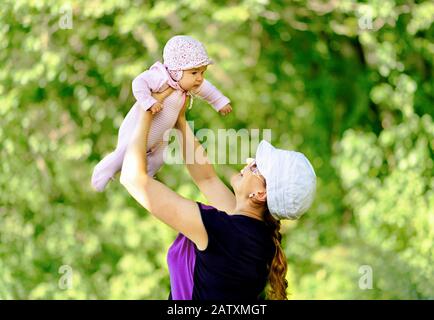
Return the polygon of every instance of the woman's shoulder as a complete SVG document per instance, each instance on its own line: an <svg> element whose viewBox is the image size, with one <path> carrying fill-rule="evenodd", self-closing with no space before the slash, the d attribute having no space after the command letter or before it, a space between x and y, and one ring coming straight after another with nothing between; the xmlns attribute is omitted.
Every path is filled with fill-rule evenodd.
<svg viewBox="0 0 434 320"><path fill-rule="evenodd" d="M243 215L239 214L230 214L224 211L222 211L212 206L204 204L200 202L197 202L201 213L202 218L206 227L206 223L213 222L218 222L224 225L233 225L233 226L241 224L242 225L253 226L261 228L266 228L265 222L260 220Z"/></svg>
<svg viewBox="0 0 434 320"><path fill-rule="evenodd" d="M203 219L205 224L206 222L205 220L213 219L214 220L222 220L220 221L226 220L229 218L229 214L224 211L221 211L214 207L200 202L197 202L202 218L202 221Z"/></svg>
<svg viewBox="0 0 434 320"><path fill-rule="evenodd" d="M204 214L209 215L215 216L222 219L230 219L233 215L225 211L220 210L215 207L199 202L197 202L199 207L200 212L204 215Z"/></svg>
<svg viewBox="0 0 434 320"><path fill-rule="evenodd" d="M222 213L227 214L226 212L218 210L218 209L212 206L204 204L204 203L197 201L198 206L201 211L210 212L218 212Z"/></svg>
<svg viewBox="0 0 434 320"><path fill-rule="evenodd" d="M273 242L268 227L263 221L240 214L229 214L214 207L198 202L198 204L201 214L203 223L207 232L208 236L208 251L222 250L225 252L237 253L248 248L254 248L254 251L265 255L272 250Z"/></svg>

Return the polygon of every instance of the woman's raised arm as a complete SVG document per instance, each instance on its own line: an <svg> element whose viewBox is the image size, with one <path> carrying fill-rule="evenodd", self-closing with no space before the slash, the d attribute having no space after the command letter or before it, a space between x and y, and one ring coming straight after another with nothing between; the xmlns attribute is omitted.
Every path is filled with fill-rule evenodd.
<svg viewBox="0 0 434 320"><path fill-rule="evenodd" d="M210 162L204 149L201 144L197 139L186 121L185 116L186 103L177 120L176 127L180 132L182 137L180 142L182 147L184 160L187 159L186 164L188 170L192 178L200 190L206 197L210 205L222 211L231 212L235 209L236 203L235 197L231 190L227 187L217 175L213 165Z"/></svg>
<svg viewBox="0 0 434 320"><path fill-rule="evenodd" d="M182 197L163 184L149 176L146 171L147 164L146 157L146 142L152 118L152 114L148 111L140 110L140 119L139 119L131 140L128 146L124 159L120 178L120 182L135 199L154 216L179 232L183 234L195 243L201 250L207 247L208 240L208 236L202 221L197 203L191 200Z"/></svg>

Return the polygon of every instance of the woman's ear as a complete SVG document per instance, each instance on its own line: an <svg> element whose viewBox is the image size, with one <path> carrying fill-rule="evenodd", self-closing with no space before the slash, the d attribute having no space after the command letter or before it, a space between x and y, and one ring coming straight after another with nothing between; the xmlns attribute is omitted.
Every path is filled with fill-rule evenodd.
<svg viewBox="0 0 434 320"><path fill-rule="evenodd" d="M258 191L256 194L256 199L262 202L266 202L267 198L267 196L266 191Z"/></svg>

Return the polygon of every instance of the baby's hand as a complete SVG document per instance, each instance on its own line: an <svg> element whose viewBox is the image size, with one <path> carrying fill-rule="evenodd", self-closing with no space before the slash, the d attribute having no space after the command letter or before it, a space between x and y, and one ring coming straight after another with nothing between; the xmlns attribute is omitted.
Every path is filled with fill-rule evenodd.
<svg viewBox="0 0 434 320"><path fill-rule="evenodd" d="M223 115L224 116L232 111L232 108L230 104L227 104L227 105L223 107L223 108L219 110L219 113Z"/></svg>
<svg viewBox="0 0 434 320"><path fill-rule="evenodd" d="M160 112L163 108L163 105L159 102L155 102L157 103L153 103L155 104L151 106L149 110L150 110L153 115Z"/></svg>

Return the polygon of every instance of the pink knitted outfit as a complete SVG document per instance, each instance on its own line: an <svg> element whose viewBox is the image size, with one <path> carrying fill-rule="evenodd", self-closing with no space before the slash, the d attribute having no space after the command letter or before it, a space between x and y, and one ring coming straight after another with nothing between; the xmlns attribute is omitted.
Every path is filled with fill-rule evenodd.
<svg viewBox="0 0 434 320"><path fill-rule="evenodd" d="M163 139L164 132L174 127L181 109L185 102L186 96L191 94L180 87L178 82L182 77L182 70L185 70L214 63L208 57L202 44L193 38L186 36L176 36L168 41L163 51L164 64L158 61L153 64L150 69L143 72L133 80L132 87L133 93L137 101L127 114L120 127L116 149L101 160L94 169L92 177L92 185L94 189L100 192L104 190L107 184L122 167L124 156L138 120L140 109L148 110L157 100L151 96L151 92L162 92L170 86L176 90L163 101L164 108L160 112L154 115L149 132L147 144L147 173L153 177L163 164L164 148L168 145ZM231 101L226 97L208 81L204 80L200 87L193 94L209 102L217 112Z"/></svg>

